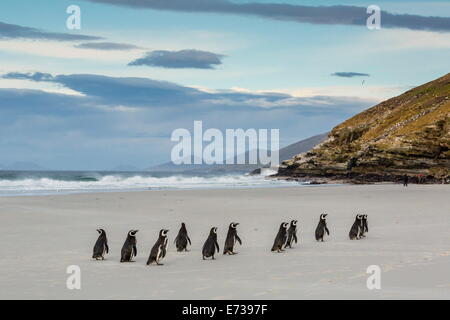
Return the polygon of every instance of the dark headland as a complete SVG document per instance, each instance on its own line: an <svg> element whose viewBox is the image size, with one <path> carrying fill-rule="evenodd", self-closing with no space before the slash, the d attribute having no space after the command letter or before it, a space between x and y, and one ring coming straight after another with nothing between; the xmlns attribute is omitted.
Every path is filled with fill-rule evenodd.
<svg viewBox="0 0 450 320"><path fill-rule="evenodd" d="M408 91L398 96L385 101L356 115L333 128L326 140L311 150L295 156L289 160L283 161L277 174L272 177L304 181L311 180L318 183L335 182L364 183L401 182L407 174L411 183L449 183L450 173L450 73L442 77Z"/></svg>

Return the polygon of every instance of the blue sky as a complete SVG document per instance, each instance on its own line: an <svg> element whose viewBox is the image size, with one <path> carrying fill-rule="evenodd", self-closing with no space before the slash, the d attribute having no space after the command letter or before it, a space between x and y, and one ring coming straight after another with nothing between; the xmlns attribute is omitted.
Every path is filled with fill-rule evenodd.
<svg viewBox="0 0 450 320"><path fill-rule="evenodd" d="M359 22L353 25L344 23L346 15L355 6L365 9L373 1L295 1L263 0L230 2L225 0L191 1L188 7L179 0L141 0L142 8L129 7L122 0L87 0L81 1L41 0L37 10L35 1L0 1L0 165L16 161L31 161L52 169L106 169L123 164L145 167L170 160L170 133L177 128L192 128L194 120L203 120L205 127L226 128L279 128L281 146L327 131L343 120L381 101L449 72L450 30L450 3L446 1L376 1L382 10L381 30L370 31ZM66 8L73 3L81 7L81 30L67 30L66 25ZM321 5L319 13L321 22L306 23L292 13ZM347 7L335 14L332 8L337 5ZM390 26L383 27L383 17Z"/></svg>

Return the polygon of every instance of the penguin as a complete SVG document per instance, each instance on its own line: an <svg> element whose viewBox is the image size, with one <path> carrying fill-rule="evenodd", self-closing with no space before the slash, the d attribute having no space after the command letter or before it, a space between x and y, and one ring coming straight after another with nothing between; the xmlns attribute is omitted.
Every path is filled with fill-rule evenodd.
<svg viewBox="0 0 450 320"><path fill-rule="evenodd" d="M179 231L178 234L175 239L174 242L176 245L177 251L180 252L184 250L184 251L188 251L187 248L187 244L191 245L191 241L187 233L187 231L185 223L182 223Z"/></svg>
<svg viewBox="0 0 450 320"><path fill-rule="evenodd" d="M362 224L361 237L365 237L365 233L368 232L368 224L367 219L368 215L366 214L364 215L362 215Z"/></svg>
<svg viewBox="0 0 450 320"><path fill-rule="evenodd" d="M283 249L282 249L285 244L287 240L287 233L288 225L290 225L286 222L282 222L279 228L279 230L274 241L273 247L272 247L271 251L277 251L278 253L284 251Z"/></svg>
<svg viewBox="0 0 450 320"><path fill-rule="evenodd" d="M136 243L137 243L136 238L136 234L139 230L130 230L127 235L127 237L121 250L121 258L120 262L133 262L132 259L133 257L137 256L137 252Z"/></svg>
<svg viewBox="0 0 450 320"><path fill-rule="evenodd" d="M206 258L212 257L212 260L215 260L214 255L216 252L216 248L218 253L220 251L219 246L217 240L217 227L212 227L210 231L210 233L206 241L203 246L202 252L203 260Z"/></svg>
<svg viewBox="0 0 450 320"><path fill-rule="evenodd" d="M99 234L99 236L94 246L93 250L93 254L92 258L99 260L99 259L104 260L104 257L105 253L109 253L109 249L107 241L106 233L104 229L96 229Z"/></svg>
<svg viewBox="0 0 450 320"><path fill-rule="evenodd" d="M241 245L242 245L242 241L241 240L237 234L237 230L236 229L238 224L240 223L236 223L232 222L233 223L230 223L226 239L225 241L223 255L227 254L231 255L238 254L232 250L236 241Z"/></svg>
<svg viewBox="0 0 450 320"><path fill-rule="evenodd" d="M147 261L147 265L149 265L154 262L158 265L164 265L158 262L165 257L166 253L168 239L167 238L167 233L170 231L166 229L161 229L159 233L159 235L158 239L152 248L149 257Z"/></svg>
<svg viewBox="0 0 450 320"><path fill-rule="evenodd" d="M297 230L297 224L298 220L292 220L290 224L289 228L287 231L288 235L286 245L285 243L285 248L288 248L286 247L292 248L292 246L293 242L297 243L297 234L296 236Z"/></svg>
<svg viewBox="0 0 450 320"><path fill-rule="evenodd" d="M357 214L356 217L355 221L353 224L349 233L349 236L350 240L359 240L361 237L361 235L363 227L363 215Z"/></svg>
<svg viewBox="0 0 450 320"><path fill-rule="evenodd" d="M315 231L315 237L317 241L323 241L325 235L325 231L326 232L328 236L330 234L328 228L327 229L326 218L327 214L321 214L320 217L320 219L317 227Z"/></svg>

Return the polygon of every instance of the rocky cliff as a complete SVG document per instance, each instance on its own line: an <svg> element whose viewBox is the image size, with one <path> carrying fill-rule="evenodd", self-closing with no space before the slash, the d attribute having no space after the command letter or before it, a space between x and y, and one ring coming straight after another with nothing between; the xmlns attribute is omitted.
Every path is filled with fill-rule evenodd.
<svg viewBox="0 0 450 320"><path fill-rule="evenodd" d="M282 163L277 176L299 179L322 178L334 180L347 180L355 182L388 181L398 181L406 174L411 177L412 181L419 179L425 182L438 182L442 181L450 176L450 73L440 78L408 91L399 96L383 102L349 119L332 129L326 140L310 151L296 156Z"/></svg>

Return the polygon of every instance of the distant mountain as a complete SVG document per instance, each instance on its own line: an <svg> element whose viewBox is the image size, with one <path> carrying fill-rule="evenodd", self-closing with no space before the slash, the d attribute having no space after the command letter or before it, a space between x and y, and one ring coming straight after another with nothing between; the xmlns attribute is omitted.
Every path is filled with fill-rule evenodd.
<svg viewBox="0 0 450 320"><path fill-rule="evenodd" d="M262 165L258 160L258 164L231 164L233 165L221 164L210 165L202 164L186 164L176 165L170 162L144 169L150 171L169 171L174 172L197 171L222 172L248 172L256 169L262 167ZM321 142L327 137L327 133L317 135L300 141L287 146L279 150L280 162L291 158L293 156L308 151ZM248 162L249 152L246 152L245 157ZM237 163L237 155L234 158L234 163Z"/></svg>
<svg viewBox="0 0 450 320"><path fill-rule="evenodd" d="M43 171L47 170L47 169L37 164L30 162L23 162L19 161L8 165L2 166L2 170L19 171Z"/></svg>
<svg viewBox="0 0 450 320"><path fill-rule="evenodd" d="M141 171L141 169L134 166L128 165L120 165L111 169L111 171L126 172L134 172Z"/></svg>
<svg viewBox="0 0 450 320"><path fill-rule="evenodd" d="M383 181L401 181L404 174L409 175L412 181L417 180L420 174L421 179L430 182L440 182L450 178L450 73L442 77L408 91L401 95L383 102L358 114L333 128L326 140L310 151L302 154L282 163L277 175L292 178L323 177L329 179L339 179L360 182Z"/></svg>
<svg viewBox="0 0 450 320"><path fill-rule="evenodd" d="M280 149L279 153L280 161L288 160L294 156L310 150L317 145L322 142L328 137L328 133L325 133L317 135L311 137L292 144Z"/></svg>

